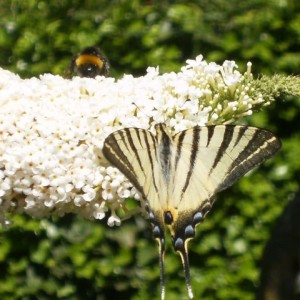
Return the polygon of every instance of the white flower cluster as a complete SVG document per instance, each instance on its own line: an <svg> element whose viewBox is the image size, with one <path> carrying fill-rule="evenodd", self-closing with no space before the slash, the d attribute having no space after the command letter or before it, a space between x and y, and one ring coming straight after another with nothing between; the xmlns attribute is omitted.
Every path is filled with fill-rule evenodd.
<svg viewBox="0 0 300 300"><path fill-rule="evenodd" d="M233 61L225 61L223 65L207 62L200 55L194 60L189 60L179 73L158 74L158 69L148 68L146 76L135 78L127 74L120 80L101 77L94 79L76 77L71 80L48 74L43 75L38 78L22 79L12 73L0 69L0 222L5 223L5 212L24 213L39 217L54 215L63 215L70 212L79 214L91 219L102 219L109 211L108 226L119 225L121 220L117 214L120 208L126 210L125 199L130 198L138 199L138 194L124 176L116 169L110 166L103 157L101 149L106 136L115 130L126 127L136 127L150 129L158 122L164 122L176 132L197 125L227 123L241 117L252 113L252 107L263 102L261 97L253 99L251 66L249 65L246 73L242 75Z"/></svg>

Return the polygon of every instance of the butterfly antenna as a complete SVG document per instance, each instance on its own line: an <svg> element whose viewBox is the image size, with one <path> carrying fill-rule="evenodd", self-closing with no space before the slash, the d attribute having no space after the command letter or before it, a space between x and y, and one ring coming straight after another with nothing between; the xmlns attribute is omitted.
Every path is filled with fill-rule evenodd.
<svg viewBox="0 0 300 300"><path fill-rule="evenodd" d="M186 282L188 293L189 298L192 299L193 299L193 294L190 279L190 268L188 255L187 244L188 241L186 240L183 244L183 240L179 238L175 243L174 246L175 250L180 254L184 271L185 275Z"/></svg>
<svg viewBox="0 0 300 300"><path fill-rule="evenodd" d="M159 249L159 259L160 271L161 291L161 300L165 300L165 285L164 264L165 244L165 239L163 223L159 222L156 218L153 212L149 211L149 219L153 226L153 235L155 239L158 243Z"/></svg>

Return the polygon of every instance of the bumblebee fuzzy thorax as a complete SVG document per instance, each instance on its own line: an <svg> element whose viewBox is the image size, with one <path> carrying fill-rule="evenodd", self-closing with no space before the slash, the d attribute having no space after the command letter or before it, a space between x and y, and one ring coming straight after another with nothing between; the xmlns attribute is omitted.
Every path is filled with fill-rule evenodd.
<svg viewBox="0 0 300 300"><path fill-rule="evenodd" d="M99 48L95 47L89 47L84 49L81 53L73 57L70 64L68 72L68 78L72 78L74 76L93 78L97 76L109 76L109 65L108 60L104 57Z"/></svg>

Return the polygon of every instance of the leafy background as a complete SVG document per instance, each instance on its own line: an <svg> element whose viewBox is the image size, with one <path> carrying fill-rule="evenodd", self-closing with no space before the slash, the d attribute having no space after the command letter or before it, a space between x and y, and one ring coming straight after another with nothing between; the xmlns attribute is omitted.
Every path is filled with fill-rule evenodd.
<svg viewBox="0 0 300 300"><path fill-rule="evenodd" d="M202 53L206 60L221 63L226 59L234 59L243 71L249 60L253 62L254 75L279 73L299 74L300 60L300 1L290 0L256 0L246 1L234 0L162 1L116 0L112 1L80 0L42 1L34 0L8 0L0 2L0 67L19 73L23 78L39 75L46 72L63 75L72 55L87 46L99 45L111 61L111 76L119 78L126 72L137 76L145 74L147 66L160 66L160 72L178 71L187 59ZM11 216L15 224L7 230L0 229L0 299L98 299L160 299L159 271L157 246L151 235L151 230L147 222L138 216L124 222L120 228L108 228L105 221L91 222L72 215L63 218L38 220L23 216ZM220 299L253 299L258 286L262 251L277 217L299 188L300 152L300 100L290 97L279 99L271 106L243 121L272 130L282 139L283 145L281 152L220 196L203 224L199 225L197 236L190 244L191 273L195 299L211 300ZM180 259L168 244L166 259L167 300L188 299Z"/></svg>

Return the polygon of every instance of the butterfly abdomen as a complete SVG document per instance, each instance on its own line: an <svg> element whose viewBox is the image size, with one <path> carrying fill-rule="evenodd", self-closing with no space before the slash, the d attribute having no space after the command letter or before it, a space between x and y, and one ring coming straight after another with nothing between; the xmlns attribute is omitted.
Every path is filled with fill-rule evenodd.
<svg viewBox="0 0 300 300"><path fill-rule="evenodd" d="M172 148L170 136L168 134L165 129L165 125L159 123L156 127L158 142L158 148L157 150L162 173L166 183L168 183L170 179L171 168L171 164Z"/></svg>

